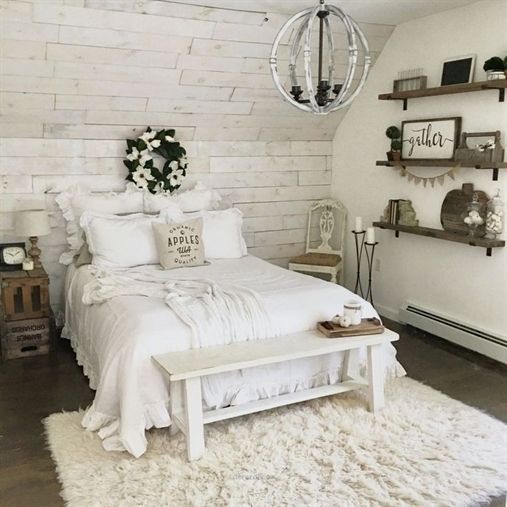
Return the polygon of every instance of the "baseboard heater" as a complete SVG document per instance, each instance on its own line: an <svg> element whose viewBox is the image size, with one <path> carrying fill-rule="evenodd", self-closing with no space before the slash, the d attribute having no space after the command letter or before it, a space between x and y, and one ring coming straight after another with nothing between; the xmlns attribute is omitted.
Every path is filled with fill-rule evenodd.
<svg viewBox="0 0 507 507"><path fill-rule="evenodd" d="M501 362L507 365L507 337L502 337L471 326L430 310L422 308L412 304L408 303L400 309L399 318L402 323L405 323L472 350Z"/></svg>

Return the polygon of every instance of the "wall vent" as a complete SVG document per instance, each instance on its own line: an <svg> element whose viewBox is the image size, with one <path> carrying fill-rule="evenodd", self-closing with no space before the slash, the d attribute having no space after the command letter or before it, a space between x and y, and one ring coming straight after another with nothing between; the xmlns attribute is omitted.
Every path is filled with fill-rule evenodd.
<svg viewBox="0 0 507 507"><path fill-rule="evenodd" d="M459 321L425 308L419 307L408 302L405 307L400 308L400 321L433 334L437 336L480 353L503 363L507 364L507 337L502 337L474 327Z"/></svg>

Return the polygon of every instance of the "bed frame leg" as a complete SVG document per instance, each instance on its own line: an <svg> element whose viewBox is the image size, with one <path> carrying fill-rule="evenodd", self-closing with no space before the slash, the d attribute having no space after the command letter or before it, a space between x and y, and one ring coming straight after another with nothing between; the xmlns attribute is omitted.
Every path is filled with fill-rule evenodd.
<svg viewBox="0 0 507 507"><path fill-rule="evenodd" d="M185 413L187 436L187 453L189 461L197 460L203 456L205 447L204 438L204 431L201 386L201 379L198 377L184 380Z"/></svg>
<svg viewBox="0 0 507 507"><path fill-rule="evenodd" d="M384 378L382 362L382 344L372 345L367 347L368 363L368 375L369 397L369 410L374 413L379 411L383 408L385 403L384 396Z"/></svg>

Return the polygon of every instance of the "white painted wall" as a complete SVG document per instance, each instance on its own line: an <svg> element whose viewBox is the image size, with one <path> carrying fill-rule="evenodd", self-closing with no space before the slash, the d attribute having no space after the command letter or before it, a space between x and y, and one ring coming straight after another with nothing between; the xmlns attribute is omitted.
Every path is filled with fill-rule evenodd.
<svg viewBox="0 0 507 507"><path fill-rule="evenodd" d="M199 180L220 190L245 212L245 236L251 253L284 265L289 257L303 252L307 208L313 200L330 196L332 139L342 113L320 118L302 113L283 102L271 82L268 61L272 40L288 15L209 8L155 0L0 0L1 111L0 129L0 242L15 239L11 232L15 210L47 205L53 212L53 234L41 240L43 262L50 273L53 304L61 302L63 269L56 261L65 247L64 222L54 203L55 194L73 183L82 182L99 191L120 190L124 187L124 139L142 133L146 126L176 128L177 135L189 153L189 175L186 185ZM376 57L391 33L392 26L363 24Z"/></svg>
<svg viewBox="0 0 507 507"><path fill-rule="evenodd" d="M347 205L350 218L360 215L368 222L378 220L389 198L411 199L423 226L440 227L439 219L441 204L447 192L469 181L491 195L500 187L505 200L507 196L507 171L501 171L498 183L491 180L491 173L462 168L455 181L446 178L444 186L416 186L391 168L375 167L375 160L384 159L389 140L384 136L385 127L408 119L462 116L464 132L501 130L504 147L507 135L507 103L498 103L498 93L493 91L426 98L409 101L408 110L403 113L401 103L377 100L377 94L392 91L392 82L398 71L423 66L428 76L430 86L439 86L442 60L448 57L474 53L477 57L475 80L486 79L481 65L490 55L507 55L507 2L503 0L487 0L478 3L408 22L397 27L380 56L363 92L355 101L337 130L334 141L333 178L333 194ZM393 232L377 230L379 245L376 254L381 263L381 271L374 274L375 304L386 315L396 317L399 307L407 300L452 316L461 320L507 337L507 249L495 249L491 258L486 257L485 250L434 239L403 234L396 240ZM346 264L346 284L351 287L355 279L355 260L352 234L349 234Z"/></svg>

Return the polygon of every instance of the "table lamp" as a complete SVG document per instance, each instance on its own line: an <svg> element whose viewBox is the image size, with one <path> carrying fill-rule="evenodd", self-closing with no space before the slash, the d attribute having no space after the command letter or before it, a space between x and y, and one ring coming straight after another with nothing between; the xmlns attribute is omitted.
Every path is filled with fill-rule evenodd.
<svg viewBox="0 0 507 507"><path fill-rule="evenodd" d="M28 236L31 243L31 247L28 252L28 254L34 262L34 268L41 268L42 266L40 259L41 250L37 247L38 237L50 234L49 216L46 210L28 210L24 211L18 212L15 219L15 231L17 236Z"/></svg>

